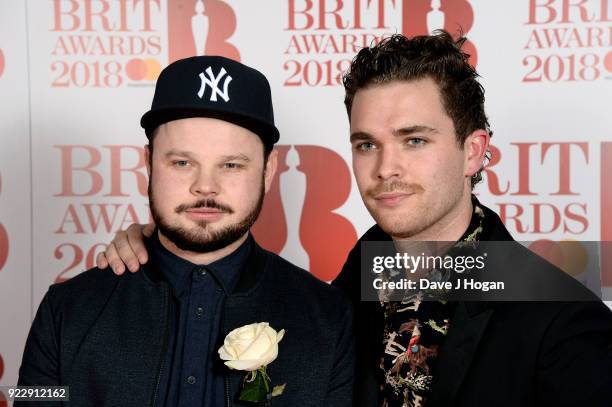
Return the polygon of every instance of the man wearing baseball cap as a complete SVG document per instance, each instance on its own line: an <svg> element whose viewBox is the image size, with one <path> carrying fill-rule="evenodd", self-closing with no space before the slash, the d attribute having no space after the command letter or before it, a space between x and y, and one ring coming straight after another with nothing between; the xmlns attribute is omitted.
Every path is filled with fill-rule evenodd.
<svg viewBox="0 0 612 407"><path fill-rule="evenodd" d="M205 56L176 61L163 70L157 82L151 109L140 120L149 141L145 151L149 181L149 204L157 228L146 244L150 259L140 273L117 276L109 268L89 270L68 281L51 286L39 308L28 337L19 376L19 385L70 386L70 403L81 406L230 406L254 405L247 400L259 400L276 406L350 406L351 402L354 353L349 302L341 292L257 245L249 231L257 218L276 171L277 157L273 147L280 137L274 122L269 82L260 72L228 58Z"/></svg>

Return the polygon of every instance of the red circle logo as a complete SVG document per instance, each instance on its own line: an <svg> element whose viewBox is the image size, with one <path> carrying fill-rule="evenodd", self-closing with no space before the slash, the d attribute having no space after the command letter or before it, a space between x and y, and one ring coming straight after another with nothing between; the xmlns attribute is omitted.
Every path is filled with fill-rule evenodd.
<svg viewBox="0 0 612 407"><path fill-rule="evenodd" d="M136 81L146 80L149 81L155 81L159 75L161 68L160 64L156 59L152 58L143 59L137 58L129 60L125 67L126 72L129 79Z"/></svg>
<svg viewBox="0 0 612 407"><path fill-rule="evenodd" d="M575 276L587 270L589 259L589 255L585 247L579 241L571 240L564 240L556 242L551 240L541 239L533 242L529 245L529 249L550 262L570 275Z"/></svg>

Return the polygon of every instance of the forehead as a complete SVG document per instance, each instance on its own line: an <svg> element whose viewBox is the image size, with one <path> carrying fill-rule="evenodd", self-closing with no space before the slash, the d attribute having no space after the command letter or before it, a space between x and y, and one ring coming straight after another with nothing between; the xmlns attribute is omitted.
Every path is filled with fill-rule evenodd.
<svg viewBox="0 0 612 407"><path fill-rule="evenodd" d="M189 150L195 154L204 154L208 153L232 151L240 150L241 153L261 153L264 145L258 135L247 129L229 122L212 118L196 117L170 121L159 126L153 139L155 150L171 149L179 147L183 150Z"/></svg>
<svg viewBox="0 0 612 407"><path fill-rule="evenodd" d="M352 132L357 131L371 131L389 127L398 128L397 126L425 125L436 128L444 124L448 125L449 118L442 104L439 88L433 79L425 78L424 79L405 81L394 81L382 84L376 84L368 86L357 91L354 97L351 112L350 124Z"/></svg>

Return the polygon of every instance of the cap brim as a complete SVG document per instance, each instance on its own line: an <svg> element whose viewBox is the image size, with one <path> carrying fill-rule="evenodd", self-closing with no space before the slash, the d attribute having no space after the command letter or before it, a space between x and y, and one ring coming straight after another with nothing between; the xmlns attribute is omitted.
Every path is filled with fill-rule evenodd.
<svg viewBox="0 0 612 407"><path fill-rule="evenodd" d="M175 106L171 107L166 107L148 111L142 117L140 123L144 130L148 139L153 132L159 125L175 120L197 117L206 117L213 118L229 122L245 128L253 132L259 136L265 144L272 145L276 143L279 139L279 132L276 127L246 114L226 111L221 109L217 110L208 108L204 109L196 109L191 106Z"/></svg>

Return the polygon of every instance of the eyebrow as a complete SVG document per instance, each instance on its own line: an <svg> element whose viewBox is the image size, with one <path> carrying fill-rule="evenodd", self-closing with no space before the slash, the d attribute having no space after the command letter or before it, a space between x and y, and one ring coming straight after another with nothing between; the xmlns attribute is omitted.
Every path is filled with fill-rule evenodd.
<svg viewBox="0 0 612 407"><path fill-rule="evenodd" d="M184 150L172 149L165 153L166 158L167 157L174 156L183 156L191 158L193 157L193 155L190 151Z"/></svg>
<svg viewBox="0 0 612 407"><path fill-rule="evenodd" d="M222 160L225 161L231 161L238 160L246 162L250 162L251 160L249 157L242 153L238 153L240 154L222 156Z"/></svg>
<svg viewBox="0 0 612 407"><path fill-rule="evenodd" d="M438 133L437 129L424 125L415 125L413 126L403 127L393 131L393 135L397 137L401 137L406 136L417 133ZM374 136L366 132L359 131L350 134L350 142L361 141L370 141L376 138Z"/></svg>
<svg viewBox="0 0 612 407"><path fill-rule="evenodd" d="M410 135L416 133L438 133L437 129L424 125L413 125L415 126L404 127L393 131L394 136L405 136Z"/></svg>
<svg viewBox="0 0 612 407"><path fill-rule="evenodd" d="M195 159L195 155L191 152L186 150L171 149L170 151L166 152L165 157L177 156L181 156L193 159ZM251 160L249 157L242 153L238 153L240 154L226 155L222 156L221 159L223 161L232 161L237 160L245 162L250 162Z"/></svg>

